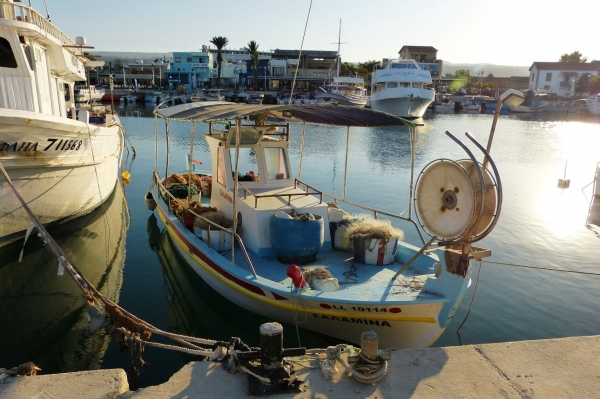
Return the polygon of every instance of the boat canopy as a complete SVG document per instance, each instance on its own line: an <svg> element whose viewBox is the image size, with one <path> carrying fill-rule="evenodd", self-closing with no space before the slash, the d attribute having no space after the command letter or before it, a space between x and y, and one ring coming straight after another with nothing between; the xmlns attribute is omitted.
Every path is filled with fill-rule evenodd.
<svg viewBox="0 0 600 399"><path fill-rule="evenodd" d="M323 103L324 104L276 105L242 104L223 102L198 102L157 109L153 112L159 117L166 119L193 122L221 122L253 116L270 117L296 121L317 123L341 126L361 126L365 127L384 126L416 126L418 125L397 116L369 109Z"/></svg>

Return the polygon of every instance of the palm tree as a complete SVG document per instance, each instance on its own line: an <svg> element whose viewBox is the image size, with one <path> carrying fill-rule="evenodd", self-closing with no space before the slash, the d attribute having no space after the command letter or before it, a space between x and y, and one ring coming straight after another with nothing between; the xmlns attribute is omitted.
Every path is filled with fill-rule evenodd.
<svg viewBox="0 0 600 399"><path fill-rule="evenodd" d="M258 77L259 51L258 50L259 45L253 40L247 44L246 51L248 51L251 57L253 68L253 90L257 91Z"/></svg>
<svg viewBox="0 0 600 399"><path fill-rule="evenodd" d="M211 43L216 46L217 50L218 50L217 57L218 76L217 77L217 87L220 88L221 86L221 66L223 59L222 54L222 50L228 43L228 39L225 37L220 36L216 36L211 39L210 42Z"/></svg>
<svg viewBox="0 0 600 399"><path fill-rule="evenodd" d="M359 74L366 76L366 80L365 81L367 85L367 87L370 87L371 77L372 77L371 73L374 72L375 69L379 67L380 61L370 60L368 61L363 63L359 63Z"/></svg>

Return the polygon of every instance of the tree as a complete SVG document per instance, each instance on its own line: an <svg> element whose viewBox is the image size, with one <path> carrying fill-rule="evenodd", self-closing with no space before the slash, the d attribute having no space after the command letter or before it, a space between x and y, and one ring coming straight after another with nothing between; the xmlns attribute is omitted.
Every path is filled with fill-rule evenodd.
<svg viewBox="0 0 600 399"><path fill-rule="evenodd" d="M366 76L366 79L367 87L370 87L372 72L379 67L380 63L380 61L370 60L368 61L363 63L359 63L358 73L363 76Z"/></svg>
<svg viewBox="0 0 600 399"><path fill-rule="evenodd" d="M258 77L259 51L258 50L259 45L253 40L247 44L246 50L250 54L252 62L253 68L253 90L257 91Z"/></svg>
<svg viewBox="0 0 600 399"><path fill-rule="evenodd" d="M450 90L452 91L456 91L461 89L465 87L469 84L470 76L470 71L468 70L457 70L453 76L454 80L451 84L450 86Z"/></svg>
<svg viewBox="0 0 600 399"><path fill-rule="evenodd" d="M588 88L589 93L600 93L600 75L596 75L598 76L593 76L590 81Z"/></svg>
<svg viewBox="0 0 600 399"><path fill-rule="evenodd" d="M579 79L576 83L575 88L575 93L581 93L588 92L591 79L592 75L589 73L583 73Z"/></svg>
<svg viewBox="0 0 600 399"><path fill-rule="evenodd" d="M222 54L222 50L228 43L228 38L220 36L215 36L209 42L216 46L217 50L217 66L218 70L217 75L217 87L220 88L221 86L221 67L223 59Z"/></svg>
<svg viewBox="0 0 600 399"><path fill-rule="evenodd" d="M560 56L559 62L570 63L583 63L587 62L587 57L583 57L583 55L578 51L576 51L570 54L564 54Z"/></svg>
<svg viewBox="0 0 600 399"><path fill-rule="evenodd" d="M356 75L358 71L357 67L353 64L347 62L343 62L341 65L340 70L340 75L344 76L345 75Z"/></svg>

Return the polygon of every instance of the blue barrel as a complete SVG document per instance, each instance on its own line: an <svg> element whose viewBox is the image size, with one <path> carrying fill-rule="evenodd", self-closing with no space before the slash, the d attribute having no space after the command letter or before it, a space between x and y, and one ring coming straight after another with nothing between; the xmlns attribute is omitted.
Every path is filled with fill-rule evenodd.
<svg viewBox="0 0 600 399"><path fill-rule="evenodd" d="M316 256L324 242L324 224L322 216L314 215L315 220L299 220L278 218L273 215L270 221L270 228L271 246L277 254L280 262L287 264L307 264L316 260Z"/></svg>

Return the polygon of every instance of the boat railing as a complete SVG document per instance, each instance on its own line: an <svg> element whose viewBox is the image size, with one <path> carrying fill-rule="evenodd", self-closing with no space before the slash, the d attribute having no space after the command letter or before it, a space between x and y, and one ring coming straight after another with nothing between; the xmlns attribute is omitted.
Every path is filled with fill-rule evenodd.
<svg viewBox="0 0 600 399"><path fill-rule="evenodd" d="M75 43L65 34L48 20L37 12L33 8L15 3L3 1L0 1L0 19L6 19L30 23L35 25L42 30L57 38L65 46L69 47L67 50L75 52L78 55L83 55L82 50L77 48Z"/></svg>
<svg viewBox="0 0 600 399"><path fill-rule="evenodd" d="M331 199L336 203L341 202L357 208L365 210L373 213L374 218L377 219L379 215L383 215L389 217L405 221L412 224L419 235L423 244L425 244L424 238L417 224L413 219L404 217L403 216L391 213L373 208L344 199L331 194L319 192L324 196ZM295 181L299 184L309 187L311 187L298 180Z"/></svg>
<svg viewBox="0 0 600 399"><path fill-rule="evenodd" d="M287 193L265 194L257 194L253 192L247 187L242 184L243 183L238 182L239 187L244 190L244 199L248 199L248 195L254 198L254 208L257 208L258 204L258 200L261 198L274 198L287 197L287 204L290 205L292 197L306 196L313 195L318 195L320 199L319 203L323 203L323 193L320 191L302 182L295 178L294 185L294 189L298 188L298 185L301 185L305 187L305 192L299 193Z"/></svg>
<svg viewBox="0 0 600 399"><path fill-rule="evenodd" d="M168 191L161 181L157 172L154 172L154 176L161 195L166 195L184 207L186 212L202 220L208 224L207 245L211 248L211 226L228 234L231 235L238 244L243 253L249 268L254 276L258 276L241 237L231 229L228 229L208 219L184 206L180 199L177 198Z"/></svg>

